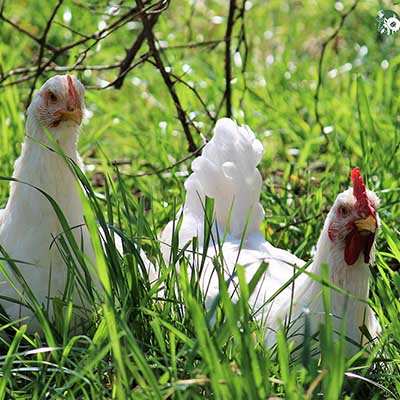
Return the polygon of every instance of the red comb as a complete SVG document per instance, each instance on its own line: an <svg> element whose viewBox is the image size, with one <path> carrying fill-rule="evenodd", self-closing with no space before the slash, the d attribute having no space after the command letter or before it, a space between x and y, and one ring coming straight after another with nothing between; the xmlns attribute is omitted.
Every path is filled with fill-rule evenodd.
<svg viewBox="0 0 400 400"><path fill-rule="evenodd" d="M75 86L72 79L70 75L67 75L68 93L69 99L74 107L77 103L78 105L78 94L76 90Z"/></svg>
<svg viewBox="0 0 400 400"><path fill-rule="evenodd" d="M363 213L368 215L373 213L373 207L371 207L370 202L368 198L365 185L359 168L353 168L351 172L351 177L353 185L353 194L356 199L356 204L359 211Z"/></svg>

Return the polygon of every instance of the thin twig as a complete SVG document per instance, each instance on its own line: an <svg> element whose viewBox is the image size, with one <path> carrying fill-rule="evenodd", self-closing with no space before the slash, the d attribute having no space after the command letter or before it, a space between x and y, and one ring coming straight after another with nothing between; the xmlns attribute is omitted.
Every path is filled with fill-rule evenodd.
<svg viewBox="0 0 400 400"><path fill-rule="evenodd" d="M246 0L242 0L242 4L238 14L235 21L241 20L241 24L240 29L238 43L235 52L240 52L242 44L244 49L243 53L243 57L241 69L241 73L243 81L243 89L241 92L241 96L239 102L240 108L243 109L245 108L244 105L245 96L248 90L247 80L246 73L248 63L249 45L247 40L246 31L245 18L246 4Z"/></svg>
<svg viewBox="0 0 400 400"><path fill-rule="evenodd" d="M36 42L40 45L42 44L41 38L37 37L16 23L6 17L5 18L3 7L0 11L0 20L2 20L13 27L14 28L19 32L22 33L30 38ZM46 48L52 51L56 51L57 49L51 45L47 43L45 43Z"/></svg>
<svg viewBox="0 0 400 400"><path fill-rule="evenodd" d="M185 44L176 45L170 46L167 47L162 49L163 51L175 49L195 49L201 47L210 47L213 49L220 44L225 42L225 38L221 39L211 40L206 41L194 42L192 42Z"/></svg>
<svg viewBox="0 0 400 400"><path fill-rule="evenodd" d="M130 174L123 174L130 177L137 178L146 176L159 175L162 173L169 171L173 169L177 166L194 157L200 153L206 144L205 142L203 145L202 145L193 152L169 166L150 172L144 172L137 174L134 175Z"/></svg>
<svg viewBox="0 0 400 400"><path fill-rule="evenodd" d="M232 79L231 54L231 48L232 34L234 23L234 18L236 7L236 0L229 0L229 12L227 22L225 37L225 95L224 95L226 102L226 116L230 118L232 115L232 98L231 83Z"/></svg>
<svg viewBox="0 0 400 400"><path fill-rule="evenodd" d="M182 79L182 78L171 72L170 74L177 82L181 83L190 90L192 91L192 92L199 101L208 117L210 119L215 123L216 121L216 117L212 115L207 106L205 102L201 97L197 90L191 85L187 82Z"/></svg>
<svg viewBox="0 0 400 400"><path fill-rule="evenodd" d="M47 22L44 30L42 35L40 39L40 44L38 60L37 62L38 68L33 81L28 97L27 106L30 104L34 90L35 90L36 84L42 72L42 61L47 42L47 37L52 25L54 19L56 15L64 0L58 0L58 1L51 14Z"/></svg>
<svg viewBox="0 0 400 400"><path fill-rule="evenodd" d="M147 11L151 13L153 9L157 9L157 13L163 10L167 7L161 8L159 7L166 4L165 0L160 0L158 3L150 5L140 11L137 7L131 8L116 20L104 28L90 35L79 34L81 38L62 47L56 47L47 43L47 35L53 22L55 23L54 18L59 6L60 1L53 11L49 20L47 21L45 30L41 37L37 37L4 16L4 3L2 3L2 7L0 11L0 19L6 22L19 32L23 33L40 45L39 54L42 53L42 57L38 58L37 66L35 72L28 76L25 76L6 85L5 81L15 74L15 70L0 73L0 87L16 85L31 80L36 80L44 72L48 70L59 56L67 52L72 49L85 44L92 39L94 41L80 53L78 55L78 60L75 65L81 64L84 60L88 51L98 44L97 43L104 39L133 19L139 18L140 14ZM52 53L47 60L42 63L44 59L44 48ZM33 94L31 89L30 97Z"/></svg>
<svg viewBox="0 0 400 400"><path fill-rule="evenodd" d="M143 44L146 38L145 28L144 27L139 36L135 40L130 48L126 53L125 59L121 62L120 69L117 79L114 81L113 85L116 89L120 89L122 86L126 76L130 69L132 63ZM158 13L152 15L149 22L150 29L152 29L156 22L160 14Z"/></svg>
<svg viewBox="0 0 400 400"><path fill-rule="evenodd" d="M152 32L150 23L146 13L142 13L142 19L145 33L146 33L147 40L150 50L153 54L154 59L157 67L166 85L175 105L176 110L188 143L188 150L192 153L196 151L197 147L193 139L187 120L185 111L184 111L174 87L173 83L170 76L166 70L160 55L159 51L157 49L153 32ZM138 0L137 3L142 7L143 5L142 0Z"/></svg>

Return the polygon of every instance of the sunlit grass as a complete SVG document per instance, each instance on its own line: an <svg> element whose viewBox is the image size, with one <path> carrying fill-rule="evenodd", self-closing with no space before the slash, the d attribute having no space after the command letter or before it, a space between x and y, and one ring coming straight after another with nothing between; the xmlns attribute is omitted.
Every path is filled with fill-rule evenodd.
<svg viewBox="0 0 400 400"><path fill-rule="evenodd" d="M190 264L174 244L171 266L163 263L157 238L162 227L173 218L184 199L183 181L190 170L190 160L162 174L139 177L134 175L164 168L187 155L187 146L173 104L156 69L149 63L132 70L121 90L87 90L89 117L82 130L79 148L88 167L87 179L76 169L86 197L85 214L98 258L96 267L80 257L73 237L65 237L65 249L75 254L77 276L84 276L85 268L94 269L105 290L98 290L81 278L81 291L92 294L85 330L73 331L69 297L59 303L60 321L48 321L45 310L40 310L44 335L28 335L23 322L2 327L0 366L0 398L52 399L167 398L264 399L274 395L289 399L334 398L377 399L388 397L400 398L400 279L398 275L400 248L398 224L400 217L399 96L399 75L398 36L383 39L376 34L374 17L379 6L371 1L362 2L344 25L337 43L327 49L320 100L321 119L329 139L328 145L315 120L314 101L320 44L340 18L333 2L252 2L245 18L249 50L248 68L243 76L238 58L234 64L233 101L235 119L252 127L266 148L260 169L264 180L262 202L267 214L262 227L268 240L309 261L327 212L337 193L348 186L350 166L360 166L368 179L368 185L381 199L380 214L383 224L378 240L370 300L382 326L382 339L365 352L346 359L343 352L344 338L334 337L328 315L319 335L321 358L312 356L317 341L306 335L304 343L296 352L283 330L278 336L277 346L265 348L261 329L252 318L245 301L253 289L242 280L240 302L233 304L222 281L219 304L223 317L213 320L205 308L191 271ZM155 29L156 36L170 45L224 38L224 23L216 25L214 16L227 16L225 1L199 2L193 9L190 1L173 2ZM216 112L224 92L223 43L213 48L165 49L165 64L192 83L212 112ZM24 136L23 115L28 84L0 90L0 176L10 176ZM31 64L36 47L26 38L20 39L10 29L0 25L0 61L3 70ZM90 64L110 63L122 57L139 29L132 26L109 38L90 55ZM28 30L40 30L53 4L36 1L7 3L6 14L18 18ZM211 136L212 123L191 91L179 84L175 85L183 105L205 136ZM93 32L104 17L83 11L73 1L65 1L58 20L68 11L72 13L71 26L77 30ZM115 71L77 74L87 86L99 85L99 79L110 81L115 78ZM151 287L147 276L141 248L160 271L160 281ZM55 26L50 37L56 44L71 39L61 26ZM0 205L4 205L8 195L8 181L0 181ZM112 235L117 234L123 240L124 256L119 255ZM129 160L117 169L106 162L111 159ZM103 246L97 235L96 225L104 229ZM74 52L59 63L73 64ZM324 298L329 305L329 289L324 290ZM193 131L197 145L203 140Z"/></svg>

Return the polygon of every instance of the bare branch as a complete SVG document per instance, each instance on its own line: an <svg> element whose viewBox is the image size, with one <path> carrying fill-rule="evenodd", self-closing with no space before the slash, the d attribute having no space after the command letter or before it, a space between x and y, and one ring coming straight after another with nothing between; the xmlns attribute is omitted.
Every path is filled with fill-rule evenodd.
<svg viewBox="0 0 400 400"><path fill-rule="evenodd" d="M36 84L40 76L43 71L41 66L44 53L46 47L47 37L52 25L54 19L56 15L64 0L58 0L58 1L49 18L46 25L42 35L40 38L40 43L39 54L37 63L38 67L36 74L34 78L28 98L27 105L31 102L31 99L36 86Z"/></svg>
<svg viewBox="0 0 400 400"><path fill-rule="evenodd" d="M206 145L204 144L198 148L193 152L189 153L188 155L169 166L164 168L149 172L144 172L137 174L134 175L128 174L125 175L136 178L140 177L156 175L169 171L173 169L177 166L194 157L198 155L204 147Z"/></svg>
<svg viewBox="0 0 400 400"><path fill-rule="evenodd" d="M234 18L236 7L236 0L229 0L229 11L226 29L225 38L225 88L226 110L226 117L232 117L232 102L231 83L232 79L231 56L231 48L232 34L234 23Z"/></svg>
<svg viewBox="0 0 400 400"><path fill-rule="evenodd" d="M134 6L121 5L122 14L108 13L109 21L108 25L93 32L81 32L61 22L55 20L65 0L57 0L39 36L24 28L18 23L5 16L4 1L0 10L0 20L20 35L27 36L38 45L37 56L31 65L14 68L7 71L0 71L0 88L29 82L30 88L27 102L30 102L37 83L43 74L50 72L106 71L117 70L116 79L104 86L89 86L89 88L102 90L110 87L121 88L128 73L145 62L150 62L159 72L173 101L176 111L188 144L189 158L199 151L193 138L192 131L196 131L200 134L197 124L189 118L181 103L175 87L179 83L187 87L199 102L208 118L215 124L216 119L225 100L226 94L217 108L216 114L211 112L195 87L184 80L184 75L179 76L167 70L165 63L166 52L171 51L190 49L212 49L232 38L232 31L222 39L204 41L179 44L163 48L158 45L153 29L160 15L170 5L168 0L151 1L138 0ZM131 46L126 52L125 56L117 58L106 64L89 64L93 49L101 42L132 20L140 20L143 25L142 31L133 39ZM50 33L55 24L69 31L74 35L74 39L68 43L61 45L56 45L49 42ZM69 65L59 65L59 59L73 49L78 49L75 61ZM100 7L88 5L84 2L79 2L75 0L74 4L89 12L104 15ZM147 52L139 54L146 42L149 48Z"/></svg>
<svg viewBox="0 0 400 400"><path fill-rule="evenodd" d="M193 139L187 120L185 111L183 109L178 96L175 90L174 85L172 81L170 76L166 70L158 50L157 49L153 32L152 32L150 23L146 13L145 12L142 16L143 25L149 47L155 61L157 67L166 85L175 105L179 119L183 128L186 138L188 142L188 148L189 152L194 152L198 149ZM143 6L142 0L138 0L138 5Z"/></svg>
<svg viewBox="0 0 400 400"><path fill-rule="evenodd" d="M117 89L120 89L122 86L125 78L127 74L130 70L131 65L133 61L143 44L146 38L146 33L144 27L142 31L133 43L131 47L127 52L125 59L121 62L119 74L118 78L114 82L113 86ZM158 13L151 16L149 23L150 29L152 29L158 19L159 13Z"/></svg>
<svg viewBox="0 0 400 400"><path fill-rule="evenodd" d="M14 28L19 32L25 34L23 35L27 36L39 44L43 43L42 42L41 38L37 37L16 23L6 17L5 18L3 7L0 12L0 20L2 20L13 27ZM46 43L45 45L47 49L48 49L52 51L56 51L57 49L49 44Z"/></svg>

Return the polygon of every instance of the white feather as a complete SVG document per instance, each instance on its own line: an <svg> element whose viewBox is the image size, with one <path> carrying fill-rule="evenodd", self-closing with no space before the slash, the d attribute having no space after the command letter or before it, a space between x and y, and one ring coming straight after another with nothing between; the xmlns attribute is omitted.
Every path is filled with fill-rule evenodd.
<svg viewBox="0 0 400 400"><path fill-rule="evenodd" d="M238 264L244 266L247 282L251 280L263 261L268 264L267 270L261 278L250 299L250 307L265 328L265 336L268 344L275 343L275 334L291 311L293 324L292 333L298 331L303 334L303 313L305 309L310 315L312 332L316 331L324 315L321 297L321 285L305 274L301 274L295 281L278 295L272 302L266 303L277 290L287 283L305 262L287 251L273 246L265 240L260 230L260 224L265 214L259 202L262 180L257 166L262 157L263 147L248 127L238 127L232 120L222 119L217 122L213 137L205 147L201 156L192 162L193 173L185 182L186 196L185 203L176 220L169 223L161 235L162 249L165 260L169 262L173 227L182 216L182 222L179 234L180 248L194 237L198 237L201 251L206 251L208 256L204 271L200 279L203 292L206 297L206 303L210 306L219 292L218 278L212 259L222 251L223 257L225 279L230 282L229 290L234 300L237 296L235 288L237 283L236 268ZM366 314L365 323L374 337L376 333L376 321L371 309L365 304L368 294L369 270L361 258L352 267L344 266L343 248L338 248L327 238L327 228L332 217L332 212L327 217L323 231L317 245L316 256L307 271L320 275L321 265L327 263L330 267L332 283L348 291L361 300L350 299L344 295L332 292L333 313L339 318L334 318L334 325L338 332L346 313L347 328L346 334L360 344L361 335L359 329ZM203 245L204 203L206 196L213 198L215 203L215 223L213 229L213 236L226 237L221 249L213 243L206 249L202 249ZM196 270L197 258L192 256L191 261ZM347 191L340 196L352 197L351 192ZM293 309L289 308L293 295Z"/></svg>
<svg viewBox="0 0 400 400"><path fill-rule="evenodd" d="M36 94L27 114L26 135L21 154L15 164L13 176L19 182L11 182L8 202L1 214L0 235L0 243L10 257L21 262L17 264L23 277L39 302L45 307L49 304L50 316L52 312L52 298L62 297L67 278L67 267L56 245L52 240L64 231L51 204L38 189L42 190L55 200L64 214L70 227L78 227L72 230L78 244L83 243L86 254L94 261L94 257L87 229L84 224L82 206L79 194L78 183L63 157L47 148L43 144L51 145L48 134L42 127L35 112L41 94ZM64 153L79 165L79 159L76 147L79 126L67 122L50 132ZM1 300L1 304L12 319L23 317L31 330L35 330L38 326L31 309L9 301ZM25 302L25 295L14 277L17 291L1 273L1 295ZM60 77L54 77L50 82L56 89L60 82ZM3 262L4 269L13 277L10 267ZM76 303L84 305L75 295Z"/></svg>
<svg viewBox="0 0 400 400"><path fill-rule="evenodd" d="M67 119L52 125L59 109L71 110L69 101L73 99L75 107L79 104L80 112L84 107L83 100L84 88L77 79L66 76L55 76L46 82L40 91L36 93L27 112L26 135L21 154L15 164L13 176L17 181L10 184L10 195L5 209L0 211L0 244L11 258L18 261L17 265L26 283L40 304L49 310L50 318L55 317L52 302L54 298L62 298L67 282L68 268L54 239L63 234L63 229L50 202L40 191L50 196L58 205L65 217L78 245L82 244L85 255L95 267L95 257L87 228L84 221L79 184L63 156L45 146L59 149L83 169L83 164L77 150L79 127L77 123ZM32 310L7 298L26 303L26 295L8 264L4 261L5 276L0 272L0 293L3 298L0 303L12 320L23 318L31 332L40 328ZM82 293L75 288L72 298L75 307L74 322L79 325L79 313L92 302L87 300ZM159 277L153 265L141 249L141 257L146 267L151 282ZM114 234L116 248L123 256L123 248L121 238ZM47 89L56 97L57 105L46 99ZM93 283L100 289L98 279L93 274ZM104 232L99 228L100 237L104 238ZM70 85L73 80L75 95ZM87 317L83 311L83 318Z"/></svg>

